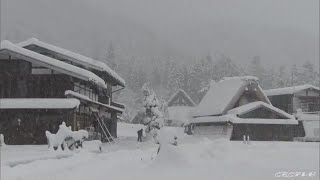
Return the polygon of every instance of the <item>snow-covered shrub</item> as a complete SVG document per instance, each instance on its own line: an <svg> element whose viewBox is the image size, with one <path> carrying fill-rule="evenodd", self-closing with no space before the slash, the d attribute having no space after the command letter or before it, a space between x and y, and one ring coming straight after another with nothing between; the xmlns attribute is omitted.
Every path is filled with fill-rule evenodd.
<svg viewBox="0 0 320 180"><path fill-rule="evenodd" d="M142 93L144 97L143 101L143 105L145 109L146 115L145 119L143 121L146 126L147 124L147 128L145 130L146 133L152 133L152 137L156 137L157 136L157 132L156 131L160 129L160 128L164 126L164 117L163 113L160 109L162 106L160 102L157 98L156 95L153 90L150 90L147 86L147 84L145 84L142 88Z"/></svg>
<svg viewBox="0 0 320 180"><path fill-rule="evenodd" d="M76 142L80 142L81 145L82 143L82 141L86 138L88 138L88 132L84 130L74 131L71 130L71 126L67 127L65 122L61 122L63 123L59 126L59 129L57 133L55 134L53 134L48 131L45 132L48 141L48 145L49 149L60 149L60 147L64 149L69 148L67 145L66 140L69 140L69 145L71 141L71 145L72 144Z"/></svg>
<svg viewBox="0 0 320 180"><path fill-rule="evenodd" d="M4 135L2 134L0 134L0 146L2 146L6 145L4 141Z"/></svg>

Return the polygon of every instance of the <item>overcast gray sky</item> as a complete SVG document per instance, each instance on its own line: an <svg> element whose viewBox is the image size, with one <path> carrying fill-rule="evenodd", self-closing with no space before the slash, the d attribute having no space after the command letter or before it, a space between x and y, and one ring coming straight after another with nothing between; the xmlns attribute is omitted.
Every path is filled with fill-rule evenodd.
<svg viewBox="0 0 320 180"><path fill-rule="evenodd" d="M266 65L301 63L306 60L319 64L319 0L243 0L239 1L223 0L85 0L2 0L6 11L2 13L5 20L5 37L14 41L19 41L26 37L32 36L52 42L93 56L102 57L108 45L111 41L129 55L150 56L165 56L169 55L188 56L203 56L209 54L213 55L223 53L239 63L246 63L258 54ZM18 37L14 34L24 34ZM90 50L92 46L96 47Z"/></svg>

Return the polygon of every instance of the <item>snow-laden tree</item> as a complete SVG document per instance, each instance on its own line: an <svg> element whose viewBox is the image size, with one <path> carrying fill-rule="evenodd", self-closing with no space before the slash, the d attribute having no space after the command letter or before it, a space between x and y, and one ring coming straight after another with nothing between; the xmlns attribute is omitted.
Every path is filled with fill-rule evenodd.
<svg viewBox="0 0 320 180"><path fill-rule="evenodd" d="M108 49L107 50L106 59L106 63L110 68L115 70L116 68L117 70L117 66L118 66L116 62L115 48L114 47L112 41L109 45Z"/></svg>
<svg viewBox="0 0 320 180"><path fill-rule="evenodd" d="M159 129L164 126L164 115L162 111L161 110L162 105L161 103L156 96L156 95L153 90L150 89L147 84L144 84L142 88L143 98L143 108L144 106L146 112L146 116L143 122L147 127L144 131L148 134L150 134L155 138L157 135Z"/></svg>

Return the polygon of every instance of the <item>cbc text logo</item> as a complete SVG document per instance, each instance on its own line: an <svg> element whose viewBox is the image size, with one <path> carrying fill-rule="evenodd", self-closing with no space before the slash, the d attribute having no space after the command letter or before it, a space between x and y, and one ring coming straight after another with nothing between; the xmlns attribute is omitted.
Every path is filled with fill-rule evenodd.
<svg viewBox="0 0 320 180"><path fill-rule="evenodd" d="M316 176L316 172L277 172L276 174L275 172L275 177L283 178L287 178L302 177L314 177Z"/></svg>

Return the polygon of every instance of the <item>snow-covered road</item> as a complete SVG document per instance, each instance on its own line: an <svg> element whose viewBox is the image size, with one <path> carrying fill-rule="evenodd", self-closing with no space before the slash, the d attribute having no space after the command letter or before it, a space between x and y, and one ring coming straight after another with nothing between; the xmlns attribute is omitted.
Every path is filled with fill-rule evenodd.
<svg viewBox="0 0 320 180"><path fill-rule="evenodd" d="M63 179L70 180L104 179L120 180L127 179L137 179L141 180L146 179L158 180L169 179L203 179L232 180L236 179L251 180L258 180L283 179L275 176L276 172L316 172L316 176L312 177L298 177L295 179L319 179L319 143L281 142L253 142L248 145L241 142L232 142L221 140L211 140L201 137L184 137L180 139L178 148L173 146L168 149L163 150L156 159L150 160L156 153L158 146L150 142L137 143L135 135L137 129L132 129L132 136L126 132L127 137L120 137L117 141L117 145L110 147L110 145L104 145L104 152L100 153L83 150L79 152L51 152L47 150L47 146L7 146L2 148L1 175L3 180L59 180Z"/></svg>

